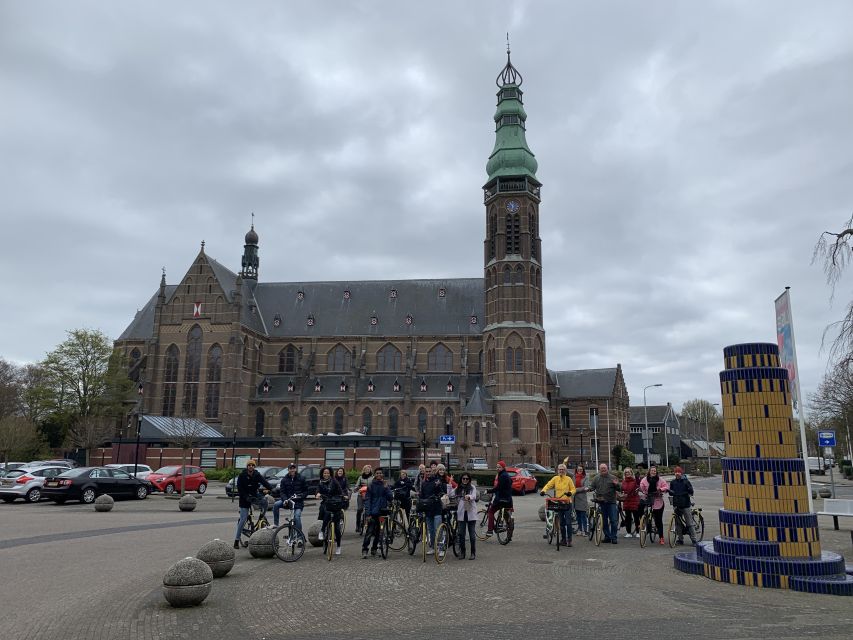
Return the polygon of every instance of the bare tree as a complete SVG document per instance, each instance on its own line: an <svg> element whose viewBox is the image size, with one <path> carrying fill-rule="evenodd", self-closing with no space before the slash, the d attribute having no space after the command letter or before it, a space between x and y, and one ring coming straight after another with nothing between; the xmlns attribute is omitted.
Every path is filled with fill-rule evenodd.
<svg viewBox="0 0 853 640"><path fill-rule="evenodd" d="M707 421L709 439L713 441L722 439L723 435L723 421L721 416L714 405L706 400L697 398L685 402L681 411L680 417L685 418L689 422L687 431L694 431L699 428L700 439L704 440L706 435L705 430L705 426Z"/></svg>
<svg viewBox="0 0 853 640"><path fill-rule="evenodd" d="M315 447L318 441L316 435L305 433L289 433L285 432L282 437L273 443L277 446L288 448L294 451L294 463L299 465L299 457L306 449Z"/></svg>
<svg viewBox="0 0 853 640"><path fill-rule="evenodd" d="M834 299L836 286L842 274L850 264L853 254L853 216L851 216L840 231L824 231L820 236L813 253L812 263L818 260L822 260L827 282L831 288L830 300ZM837 332L830 346L830 359L836 361L853 362L853 299L848 304L843 318L827 327L824 333L824 345L829 334Z"/></svg>
<svg viewBox="0 0 853 640"><path fill-rule="evenodd" d="M520 456L521 456L521 462L525 462L525 456L526 456L528 452L527 448L523 445L519 445L516 449L516 453Z"/></svg>
<svg viewBox="0 0 853 640"><path fill-rule="evenodd" d="M111 439L115 430L113 419L102 416L89 415L78 417L69 429L68 437L71 445L85 450L85 460L88 467L91 462L91 452Z"/></svg>
<svg viewBox="0 0 853 640"><path fill-rule="evenodd" d="M180 416L170 417L169 433L167 433L168 441L181 448L182 452L180 496L184 496L185 492L186 460L188 451L193 448L203 439L207 436L207 432L208 426L203 422L195 418Z"/></svg>
<svg viewBox="0 0 853 640"><path fill-rule="evenodd" d="M824 376L815 393L811 394L808 399L809 407L809 422L815 424L818 429L835 429L838 436L840 450L847 451L847 426L853 417L853 369L850 362L844 360L834 364L831 370Z"/></svg>

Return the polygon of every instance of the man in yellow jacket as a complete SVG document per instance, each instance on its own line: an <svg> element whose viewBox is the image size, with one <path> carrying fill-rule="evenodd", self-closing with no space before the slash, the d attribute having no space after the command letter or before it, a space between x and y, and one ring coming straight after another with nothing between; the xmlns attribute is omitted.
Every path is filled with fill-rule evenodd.
<svg viewBox="0 0 853 640"><path fill-rule="evenodd" d="M548 481L539 494L545 496L548 491L554 489L554 500L571 504L572 498L576 489L573 480L567 473L567 468L565 464L559 464L557 468L557 474ZM566 546L572 547L571 506L558 512L562 537L565 542Z"/></svg>

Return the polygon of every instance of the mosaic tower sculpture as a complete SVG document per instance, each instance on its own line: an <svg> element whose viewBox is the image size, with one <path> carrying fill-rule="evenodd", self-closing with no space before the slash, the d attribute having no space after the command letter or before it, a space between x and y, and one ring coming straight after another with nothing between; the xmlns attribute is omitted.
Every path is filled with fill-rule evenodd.
<svg viewBox="0 0 853 640"><path fill-rule="evenodd" d="M701 542L693 551L677 553L674 559L675 567L683 572L703 575L717 581L750 586L781 588L814 593L853 595L853 577L845 574L845 560L838 554L821 550L817 516L809 511L805 465L797 450L798 429L793 420L787 369L780 367L777 344L754 343L729 346L724 349L725 370L720 373L726 454L722 462L724 503L719 512L720 534L709 542Z"/></svg>

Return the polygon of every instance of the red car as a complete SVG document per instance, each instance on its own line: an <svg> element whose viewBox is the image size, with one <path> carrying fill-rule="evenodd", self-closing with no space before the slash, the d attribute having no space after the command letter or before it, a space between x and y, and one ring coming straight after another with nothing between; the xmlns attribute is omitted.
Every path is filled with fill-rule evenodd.
<svg viewBox="0 0 853 640"><path fill-rule="evenodd" d="M147 479L151 484L154 490L163 492L167 494L171 494L181 489L182 466L168 466L160 468L155 471L150 473ZM184 485L185 491L196 491L202 495L206 490L208 482L206 476L200 467L187 465L185 468Z"/></svg>
<svg viewBox="0 0 853 640"><path fill-rule="evenodd" d="M513 492L523 495L529 492L533 492L536 490L537 480L528 470L522 468L512 467L505 469L512 479L512 488Z"/></svg>

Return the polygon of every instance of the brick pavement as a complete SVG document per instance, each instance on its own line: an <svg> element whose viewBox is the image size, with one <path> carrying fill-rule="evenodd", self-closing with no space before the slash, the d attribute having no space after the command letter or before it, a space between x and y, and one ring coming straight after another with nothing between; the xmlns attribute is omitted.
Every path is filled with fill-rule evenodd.
<svg viewBox="0 0 853 640"><path fill-rule="evenodd" d="M360 559L359 544L351 530L354 513L350 515L343 555L329 563L312 547L298 563L251 559L244 549L229 577L215 582L212 593L200 608L171 610L162 598L160 584L167 567L216 536L228 540L233 534L235 504L207 495L193 514L180 514L175 503L156 496L141 502L117 502L113 512L97 515L92 508L75 505L0 505L0 639L60 639L147 640L158 638L407 638L439 635L444 638L599 635L603 617L612 636L678 638L686 628L695 638L816 637L848 637L853 615L848 599L730 586L675 572L672 565L673 549L658 546L641 549L637 540L620 538L620 544L597 547L585 540L575 540L575 547L557 552L542 540L537 495L517 499L516 539L504 548L493 540L479 544L477 562L449 559L441 566L395 551L386 559ZM845 553L852 562L848 531L832 532L830 519L820 528L825 547ZM705 509L709 537L716 529L716 509L721 501L720 491L699 490L696 496ZM35 544L7 546L23 532L40 537ZM317 516L311 505L303 516L306 525ZM51 532L72 534L50 540ZM144 524L169 526L139 529ZM743 616L748 601L750 616Z"/></svg>

